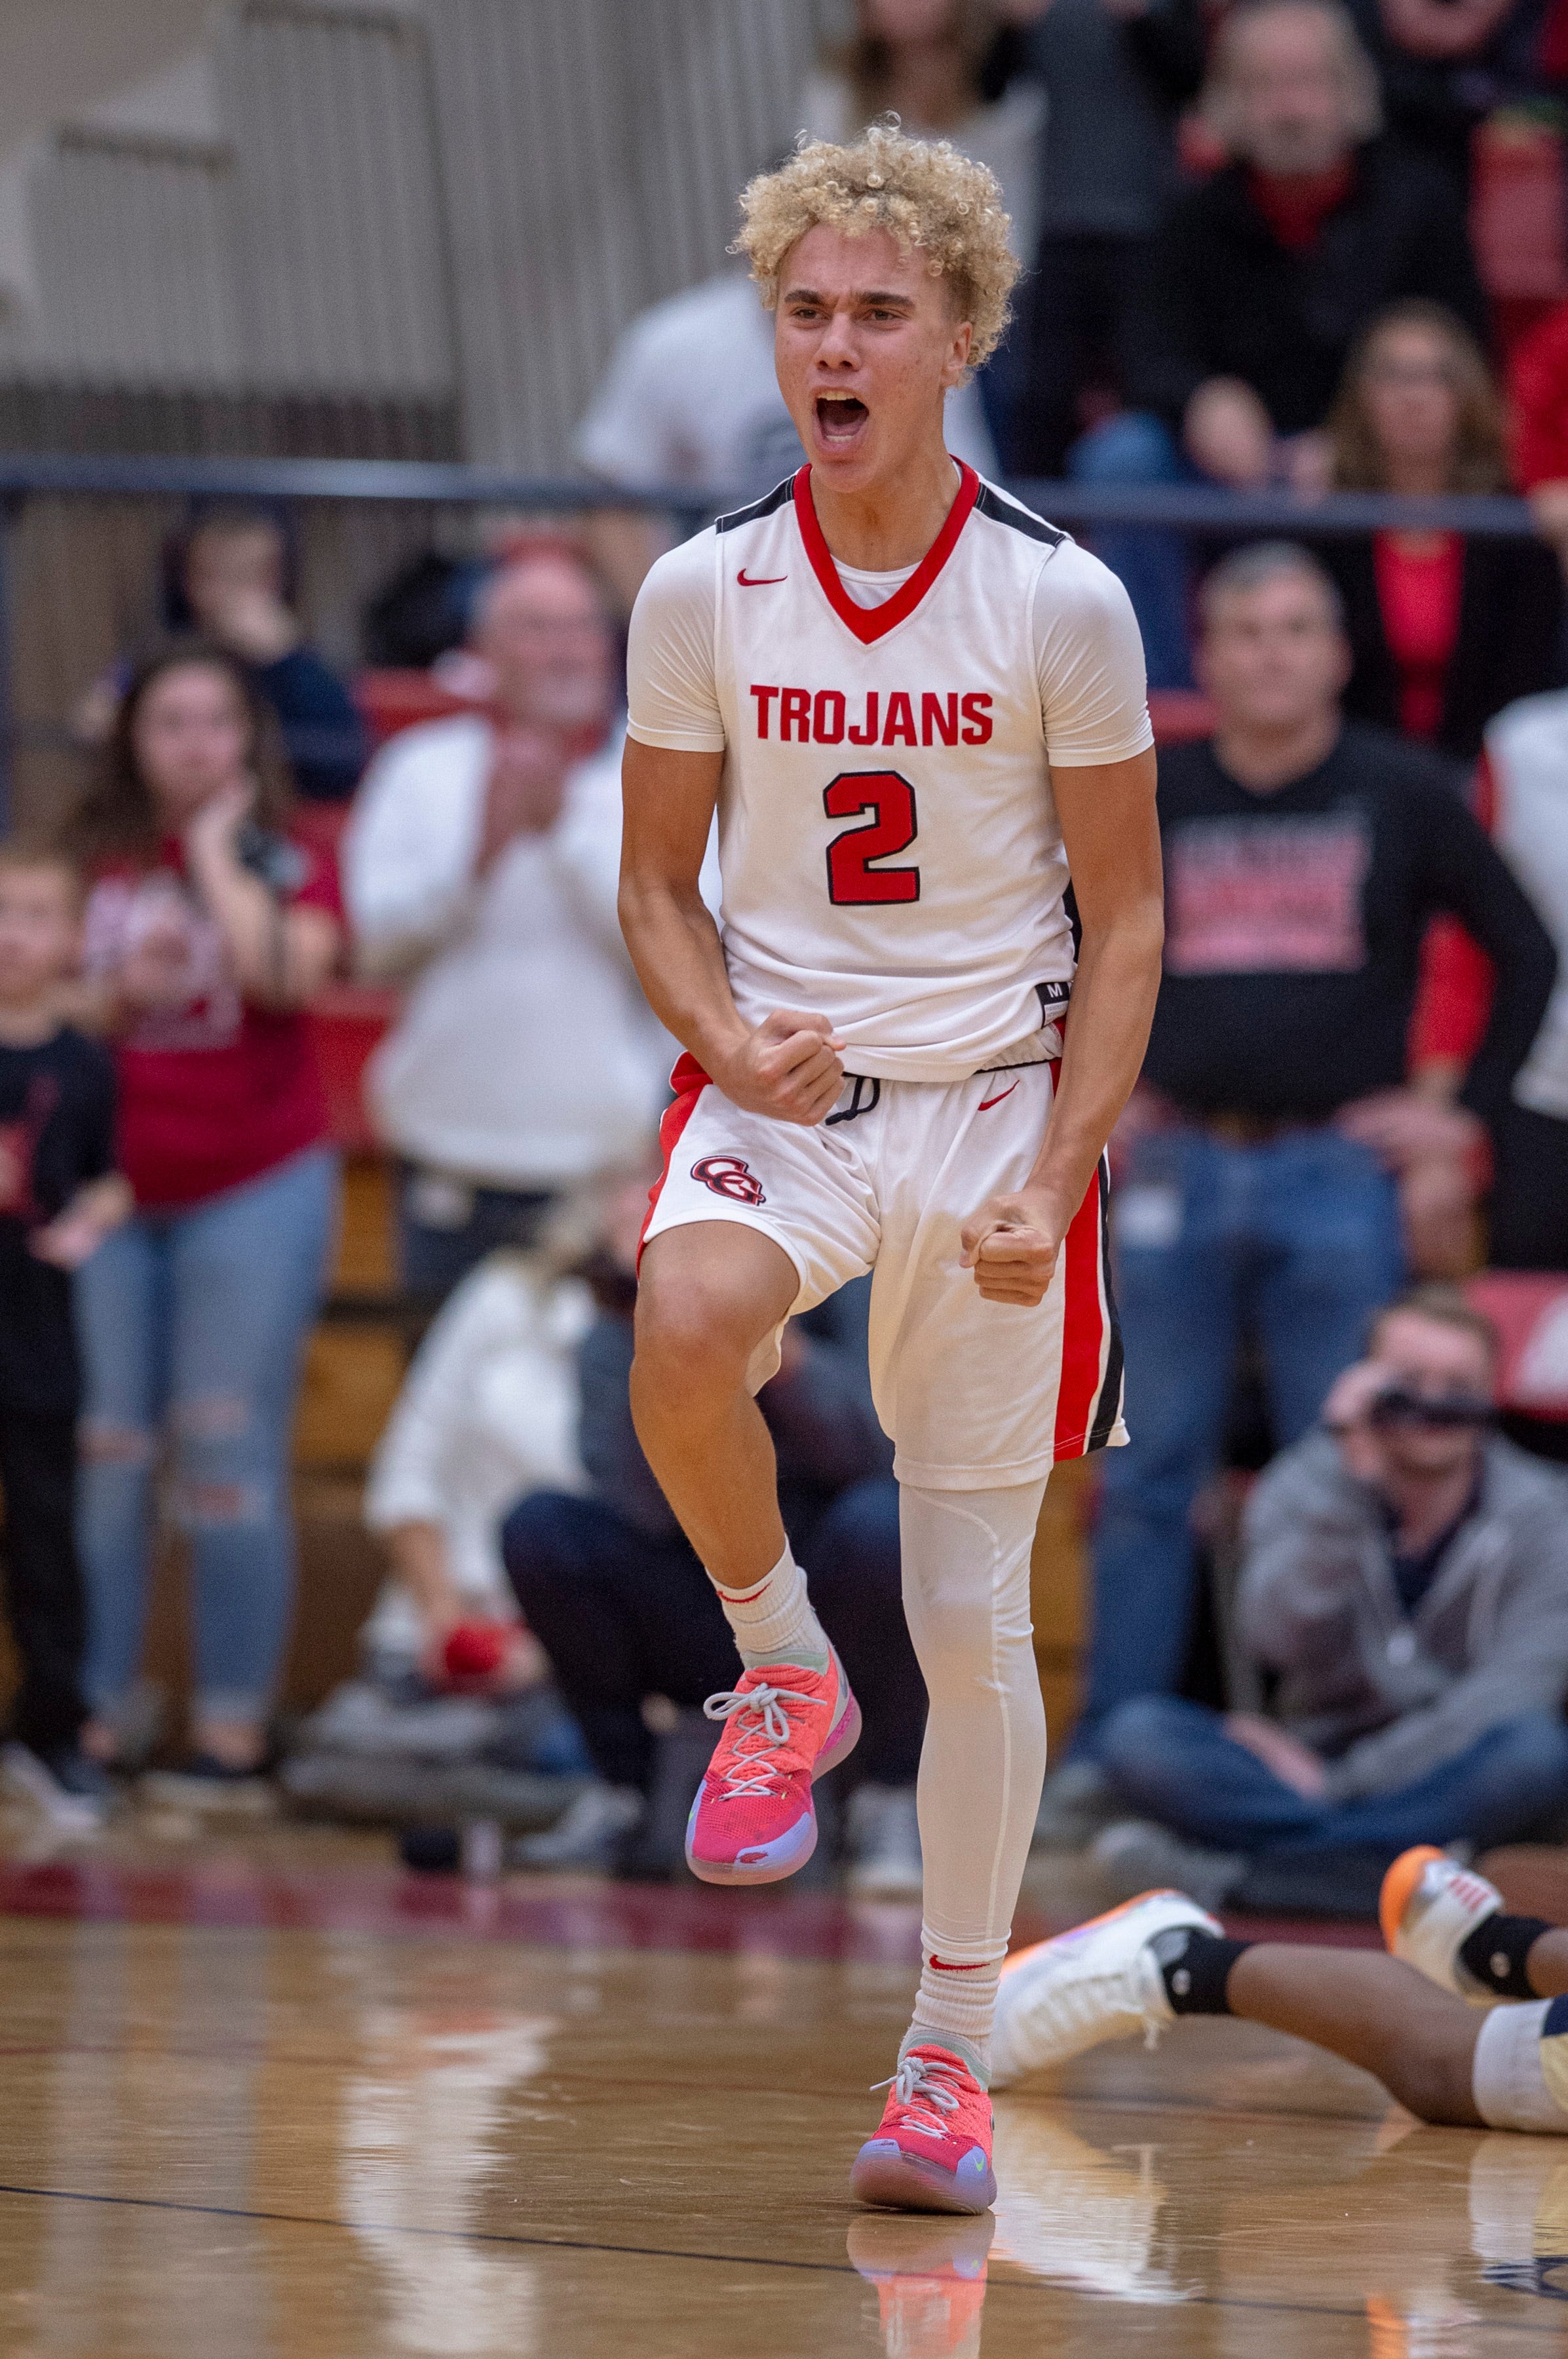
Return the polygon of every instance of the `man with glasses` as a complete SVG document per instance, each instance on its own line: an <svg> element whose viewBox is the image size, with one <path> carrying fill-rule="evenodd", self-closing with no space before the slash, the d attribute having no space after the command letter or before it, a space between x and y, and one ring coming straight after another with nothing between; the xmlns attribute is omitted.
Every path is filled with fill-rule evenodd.
<svg viewBox="0 0 1568 2359"><path fill-rule="evenodd" d="M1274 1717L1218 1713L1181 1699L1147 1696L1122 1705L1104 1728L1101 1760L1112 1786L1138 1817L1109 1828L1095 1851L1118 1897L1178 1882L1212 1907L1235 1898L1257 1908L1374 1899L1381 1873L1407 1845L1467 1843L1479 1851L1519 1838L1568 1806L1568 1731L1561 1708L1568 1679L1568 1483L1495 1432L1496 1336L1458 1288L1432 1282L1403 1294L1374 1322L1366 1356L1337 1378L1316 1429L1273 1461L1249 1501L1236 1611L1241 1645L1274 1687Z"/></svg>

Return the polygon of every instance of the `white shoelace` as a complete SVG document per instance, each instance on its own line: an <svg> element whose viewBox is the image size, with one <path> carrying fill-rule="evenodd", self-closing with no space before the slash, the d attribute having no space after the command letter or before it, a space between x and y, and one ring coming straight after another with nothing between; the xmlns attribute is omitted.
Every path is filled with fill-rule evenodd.
<svg viewBox="0 0 1568 2359"><path fill-rule="evenodd" d="M818 1700L800 1691L763 1684L749 1690L719 1692L706 1699L703 1707L705 1717L720 1723L745 1712L756 1711L757 1724L737 1736L731 1762L724 1771L726 1800L768 1793L779 1775L777 1765L757 1757L786 1743L791 1734L789 1716L783 1706L789 1701L809 1705ZM746 1757L741 1758L741 1747L748 1747Z"/></svg>
<svg viewBox="0 0 1568 2359"><path fill-rule="evenodd" d="M920 2102L948 2114L956 2111L961 2101L957 2088L949 2084L962 2070L955 2064L910 2052L888 2080L872 2086L872 2093L889 2087L898 2102L910 2109L912 2125L931 2136L942 2136L948 2125L933 2113L921 2114L913 2110Z"/></svg>

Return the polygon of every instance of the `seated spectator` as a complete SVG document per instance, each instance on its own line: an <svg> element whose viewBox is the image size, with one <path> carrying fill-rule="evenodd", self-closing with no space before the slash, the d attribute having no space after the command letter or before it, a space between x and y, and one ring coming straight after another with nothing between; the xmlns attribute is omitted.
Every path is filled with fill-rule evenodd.
<svg viewBox="0 0 1568 2359"><path fill-rule="evenodd" d="M365 1494L365 1522L387 1545L392 1576L364 1634L365 1649L384 1680L417 1672L440 1686L446 1678L445 1651L452 1630L477 1625L506 1625L506 1655L496 1668L506 1685L522 1685L545 1675L549 1667L518 1617L498 1547L501 1518L526 1493L581 1488L584 1479L577 1453L576 1350L592 1315L592 1299L578 1280L556 1280L529 1257L502 1251L487 1256L455 1289L420 1343L371 1462Z"/></svg>
<svg viewBox="0 0 1568 2359"><path fill-rule="evenodd" d="M1072 453L1071 472L1083 481L1108 483L1203 481L1251 489L1290 480L1316 488L1323 474L1321 433L1354 338L1394 301L1417 295L1443 304L1482 337L1486 319L1458 200L1440 169L1379 139L1377 78L1346 14L1332 0L1245 0L1221 21L1204 97L1207 115L1233 160L1205 183L1176 199L1153 248L1128 364L1136 408L1095 429ZM1168 535L1099 533L1096 545L1127 582L1144 633L1152 686L1183 686L1191 680L1185 630L1186 568L1181 542Z"/></svg>
<svg viewBox="0 0 1568 2359"><path fill-rule="evenodd" d="M263 509L225 506L209 509L169 551L161 620L173 633L197 632L243 663L256 690L276 715L294 787L306 801L343 802L352 795L370 751L364 723L349 693L319 653L310 646L289 601L288 541L275 518ZM78 729L93 744L107 738L129 667L96 684L78 712Z"/></svg>
<svg viewBox="0 0 1568 2359"><path fill-rule="evenodd" d="M1007 451L1009 471L1024 476L1060 476L1072 446L1095 420L1091 405L1112 406L1128 399L1127 353L1136 306L1143 299L1150 243L1177 185L1176 119L1201 87L1205 58L1203 12L1197 0L1051 0L1026 31L1018 34L1029 70L1043 87L1050 114L1040 202L1040 235L1012 343L1015 352Z"/></svg>
<svg viewBox="0 0 1568 2359"><path fill-rule="evenodd" d="M618 747L586 753L610 722L612 646L595 582L575 558L555 552L519 558L494 575L478 600L472 642L495 678L495 709L415 726L394 737L372 763L343 842L345 891L361 964L373 973L413 975L405 1010L370 1067L371 1096L380 1133L403 1159L399 1201L400 1274L406 1289L433 1310L474 1265L498 1245L528 1246L560 1198L642 1158L664 1101L670 1044L645 1007L615 918L619 850Z"/></svg>
<svg viewBox="0 0 1568 2359"><path fill-rule="evenodd" d="M1428 1285L1392 1303L1373 1325L1367 1357L1340 1375L1323 1407L1322 1425L1282 1453L1258 1480L1248 1505L1236 1611L1242 1646L1261 1672L1278 1680L1274 1717L1219 1713L1177 1698L1150 1696L1124 1702L1102 1730L1101 1761L1115 1792L1139 1818L1107 1829L1094 1848L1119 1897L1172 1880L1196 1886L1206 1904L1373 1906L1382 1871L1410 1844L1508 1843L1568 1806L1568 1483L1491 1431L1497 1337L1457 1289Z"/></svg>
<svg viewBox="0 0 1568 2359"><path fill-rule="evenodd" d="M593 1311L590 1292L576 1277L560 1278L531 1256L495 1252L463 1278L421 1341L369 1466L364 1519L386 1544L391 1572L360 1636L358 1669L303 1723L282 1774L287 1791L317 1808L402 1816L451 1807L450 1772L464 1775L466 1809L506 1816L517 1799L507 1781L518 1769L557 1774L588 1767L581 1738L550 1684L549 1660L518 1615L499 1552L502 1516L532 1489L580 1489L584 1479L577 1453L577 1347Z"/></svg>
<svg viewBox="0 0 1568 2359"><path fill-rule="evenodd" d="M289 834L290 796L274 722L245 669L229 651L195 643L163 652L133 676L72 839L93 878L84 928L86 978L115 1052L121 1159L136 1210L84 1266L76 1285L86 1376L77 1524L90 1603L89 1749L112 1758L138 1671L153 1551L155 1471L169 1443L169 1514L190 1542L193 1578L195 1680L191 1756L158 1790L192 1807L254 1807L269 1798L260 1778L269 1705L289 1623L294 1560L288 1462L302 1350L326 1279L336 1224L337 1169L305 1010L334 968L343 939L336 877L321 855Z"/></svg>
<svg viewBox="0 0 1568 2359"><path fill-rule="evenodd" d="M502 1538L506 1567L527 1621L543 1645L592 1754L600 1781L573 1804L559 1828L527 1847L537 1864L609 1864L645 1820L655 1748L642 1709L650 1695L690 1709L733 1690L738 1670L735 1644L708 1578L648 1466L633 1429L628 1390L636 1287L631 1272L642 1207L595 1280L601 1311L582 1343L580 1451L589 1491L535 1491L508 1516ZM913 1791L927 1704L901 1604L897 1485L891 1476L892 1451L872 1408L866 1343L870 1280L858 1280L786 1327L782 1366L757 1396L779 1457L780 1501L791 1546L811 1567L812 1596L865 1715L850 1813L850 1884L859 1891L918 1896L921 1875Z"/></svg>
<svg viewBox="0 0 1568 2359"><path fill-rule="evenodd" d="M1563 584L1552 553L1542 542L1463 538L1451 533L1382 532L1370 539L1328 543L1322 559L1339 588L1355 665L1344 698L1345 712L1432 744L1463 761L1475 759L1486 723L1508 702L1556 684L1562 675ZM1366 334L1353 353L1328 426L1333 488L1421 496L1502 491L1508 487L1500 406L1485 358L1467 331L1438 305L1414 299L1393 306Z"/></svg>
<svg viewBox="0 0 1568 2359"><path fill-rule="evenodd" d="M1094 1551L1094 1613L1085 1714L1074 1745L1093 1756L1106 1717L1126 1698L1174 1691L1185 1659L1194 1571L1192 1503L1220 1461L1241 1336L1258 1344L1275 1443L1290 1444L1312 1428L1332 1383L1405 1274L1399 1205L1417 1232L1500 1108L1539 1028L1556 972L1551 941L1440 762L1425 750L1341 717L1338 700L1350 663L1332 583L1303 549L1271 543L1232 555L1204 584L1200 671L1218 722L1214 739L1165 750L1158 794L1167 885L1164 974L1141 1085L1119 1132L1119 1188L1113 1207L1116 1282L1126 1340L1127 1449L1106 1453ZM1489 1021L1456 1110L1434 1105L1404 1086L1406 1045L1421 940L1432 916L1454 913L1493 958L1498 976Z"/></svg>

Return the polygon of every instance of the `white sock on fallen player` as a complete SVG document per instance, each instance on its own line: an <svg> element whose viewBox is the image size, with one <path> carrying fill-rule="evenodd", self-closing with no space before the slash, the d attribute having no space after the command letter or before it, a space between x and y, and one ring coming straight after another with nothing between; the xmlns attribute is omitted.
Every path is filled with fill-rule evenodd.
<svg viewBox="0 0 1568 2359"><path fill-rule="evenodd" d="M710 1574L746 1670L791 1663L820 1671L827 1669L831 1645L810 1603L804 1573L796 1563L787 1541L782 1556L761 1582L744 1591L728 1590Z"/></svg>
<svg viewBox="0 0 1568 2359"><path fill-rule="evenodd" d="M1480 2026L1473 2063L1472 2089L1475 2108L1490 2129L1568 2135L1568 1998L1494 2007Z"/></svg>

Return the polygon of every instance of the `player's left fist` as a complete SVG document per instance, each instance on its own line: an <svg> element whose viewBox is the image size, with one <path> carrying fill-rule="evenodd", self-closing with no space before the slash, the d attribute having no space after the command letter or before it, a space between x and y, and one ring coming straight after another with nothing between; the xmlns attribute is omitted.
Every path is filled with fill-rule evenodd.
<svg viewBox="0 0 1568 2359"><path fill-rule="evenodd" d="M1020 1191L991 1200L961 1231L964 1266L973 1268L979 1293L987 1300L1032 1307L1040 1304L1051 1282L1062 1242L1062 1226L1053 1205L1044 1197Z"/></svg>

